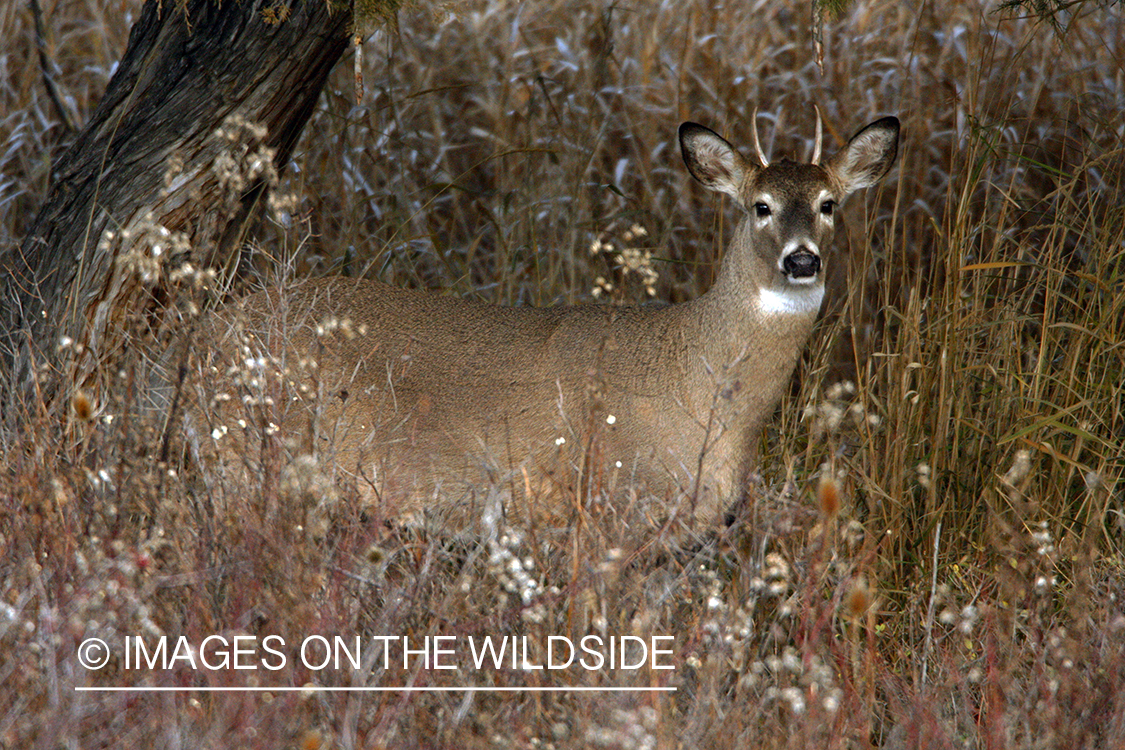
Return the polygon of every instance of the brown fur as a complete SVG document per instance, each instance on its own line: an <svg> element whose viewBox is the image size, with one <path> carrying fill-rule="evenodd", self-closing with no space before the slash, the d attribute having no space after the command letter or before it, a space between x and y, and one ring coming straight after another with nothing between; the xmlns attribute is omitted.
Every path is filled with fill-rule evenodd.
<svg viewBox="0 0 1125 750"><path fill-rule="evenodd" d="M819 256L829 249L835 218L820 213L825 193L835 202L883 177L894 160L898 121L887 117L866 128L824 166L784 162L764 168L747 161L713 132L687 123L680 132L688 169L707 187L733 195L746 210L713 289L692 302L671 306L577 306L513 308L394 288L377 282L338 278L308 283L289 293L261 292L215 314L205 327L209 346L197 361L205 381L245 368L245 362L267 351L275 361L262 370L286 372L271 404L255 404L261 386L242 376L237 399L217 409L201 401L187 416L199 443L208 443L220 423L219 453L238 462L249 446L238 423L240 413L256 429L271 425L303 442L292 449L334 457L342 469L355 475L361 492L396 516L432 515L453 528L469 529L486 509L489 487L507 487L508 513L558 519L566 517L577 477L596 477L602 486L630 483L655 494L703 523L713 523L744 492L756 436L777 403L815 322L825 270L794 282L778 265L783 249L799 245ZM812 301L798 311L766 314L761 290L786 297L792 287ZM360 334L316 333L330 319L347 320ZM771 218L762 221L754 208L765 193L771 202ZM253 409L242 410L248 394Z"/></svg>

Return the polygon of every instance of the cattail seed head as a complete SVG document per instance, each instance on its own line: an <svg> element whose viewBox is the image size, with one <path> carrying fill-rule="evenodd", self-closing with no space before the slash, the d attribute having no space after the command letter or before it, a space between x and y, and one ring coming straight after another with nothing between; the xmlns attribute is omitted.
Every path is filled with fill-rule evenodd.
<svg viewBox="0 0 1125 750"><path fill-rule="evenodd" d="M844 604L845 614L849 619L856 619L865 614L872 606L873 598L865 578L861 577L856 579L846 596Z"/></svg>
<svg viewBox="0 0 1125 750"><path fill-rule="evenodd" d="M321 732L315 729L305 730L301 738L300 745L301 750L320 750L325 747L324 737L322 736Z"/></svg>
<svg viewBox="0 0 1125 750"><path fill-rule="evenodd" d="M822 516L826 519L834 519L838 514L841 507L841 502L839 486L834 478L828 475L822 475L818 485L817 494L817 498Z"/></svg>
<svg viewBox="0 0 1125 750"><path fill-rule="evenodd" d="M75 414L79 420L86 422L90 421L93 417L93 406L88 396L83 390L79 389L74 394L72 398L72 407Z"/></svg>

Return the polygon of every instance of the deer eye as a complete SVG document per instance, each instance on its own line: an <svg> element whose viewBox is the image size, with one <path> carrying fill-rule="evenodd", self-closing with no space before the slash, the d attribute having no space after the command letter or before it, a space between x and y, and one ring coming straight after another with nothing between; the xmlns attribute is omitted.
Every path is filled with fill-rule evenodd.
<svg viewBox="0 0 1125 750"><path fill-rule="evenodd" d="M769 206L762 202L754 203L754 207L757 217L764 218L771 215L771 210Z"/></svg>
<svg viewBox="0 0 1125 750"><path fill-rule="evenodd" d="M830 216L833 214L834 209L836 202L832 200L826 200L821 203L820 210L822 214Z"/></svg>

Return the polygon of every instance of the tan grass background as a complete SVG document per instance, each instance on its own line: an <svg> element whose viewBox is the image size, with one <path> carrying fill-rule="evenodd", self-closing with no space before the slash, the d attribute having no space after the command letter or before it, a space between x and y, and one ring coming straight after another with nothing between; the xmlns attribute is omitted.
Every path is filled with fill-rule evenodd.
<svg viewBox="0 0 1125 750"><path fill-rule="evenodd" d="M1125 127L1125 26L1119 5L1077 4L1065 32L991 3L861 1L823 27L823 73L817 65L809 3L674 1L627 3L480 0L411 8L365 43L364 100L356 107L350 60L339 68L285 178L299 205L283 224L262 224L259 268L271 276L343 272L509 304L587 303L608 262L587 252L591 242L645 226L660 274L656 297L675 302L700 294L713 280L736 210L692 184L677 155L676 125L690 118L747 146L755 107L768 154L808 157L815 102L824 113L829 151L874 117L896 113L904 125L898 166L882 187L850 200L839 248L853 268L764 441L760 502L743 538L722 549L652 558L645 525L595 512L562 547L509 537L473 553L432 540L388 538L346 502L325 508L316 470L276 459L261 486L201 490L194 479L145 462L142 434L119 422L100 426L76 454L49 433L4 447L0 486L4 614L0 626L0 747L79 745L109 738L154 746L394 746L549 747L1109 747L1125 740L1121 602L1125 428L1125 223L1121 209ZM141 679L121 673L90 677L70 662L75 642L92 633L116 636L149 627L178 636L218 631L475 632L668 632L677 635L676 695L546 698L440 695L321 698L85 698L68 689L84 681ZM27 5L0 5L0 243L18 242L45 192L51 163L69 139L42 87ZM44 2L49 58L66 107L79 122L91 111L124 47L136 3ZM526 684L519 672L490 675L495 684ZM278 677L299 684L316 676L287 671Z"/></svg>

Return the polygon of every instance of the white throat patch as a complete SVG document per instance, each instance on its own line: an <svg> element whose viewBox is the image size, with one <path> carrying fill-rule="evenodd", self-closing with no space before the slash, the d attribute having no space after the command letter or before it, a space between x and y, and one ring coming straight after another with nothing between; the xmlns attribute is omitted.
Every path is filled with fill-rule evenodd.
<svg viewBox="0 0 1125 750"><path fill-rule="evenodd" d="M819 311L824 295L824 288L822 284L809 287L792 286L782 292L768 289L760 289L756 300L758 309L761 313L769 315L796 314L807 314Z"/></svg>

